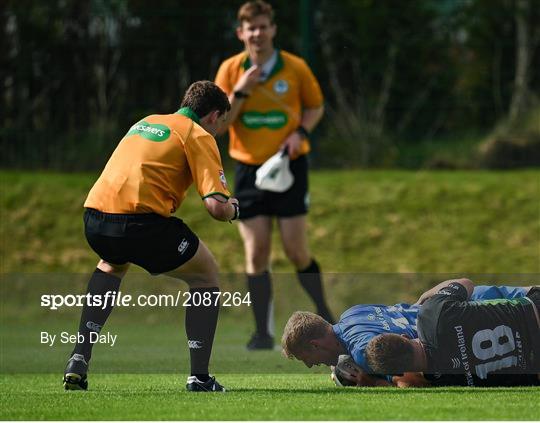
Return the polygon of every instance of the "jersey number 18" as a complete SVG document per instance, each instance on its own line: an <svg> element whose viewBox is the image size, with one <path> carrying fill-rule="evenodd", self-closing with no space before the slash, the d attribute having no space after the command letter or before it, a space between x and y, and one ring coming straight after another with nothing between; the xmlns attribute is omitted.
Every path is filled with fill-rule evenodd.
<svg viewBox="0 0 540 423"><path fill-rule="evenodd" d="M475 366L477 376L484 380L487 377L488 373L513 366L517 365L517 357L513 355L491 361L495 357L499 357L514 351L515 347L514 337L511 328L504 325L500 325L493 329L486 329L476 332L472 340L472 350L477 359L484 361L491 360Z"/></svg>

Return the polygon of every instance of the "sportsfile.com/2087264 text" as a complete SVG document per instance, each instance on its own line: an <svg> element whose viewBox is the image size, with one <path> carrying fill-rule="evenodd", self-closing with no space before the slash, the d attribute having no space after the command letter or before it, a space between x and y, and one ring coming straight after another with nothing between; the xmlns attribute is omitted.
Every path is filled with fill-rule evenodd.
<svg viewBox="0 0 540 423"><path fill-rule="evenodd" d="M251 306L251 301L249 293L223 291L215 292L202 292L178 291L176 295L170 294L144 294L133 296L129 294L124 294L120 291L116 292L108 291L104 295L80 294L69 294L65 295L55 294L45 294L41 295L40 306L55 310L64 307L80 307L87 305L94 307L100 307L104 309L109 306L122 307L176 307L207 306L220 304L223 307L238 307L244 305Z"/></svg>

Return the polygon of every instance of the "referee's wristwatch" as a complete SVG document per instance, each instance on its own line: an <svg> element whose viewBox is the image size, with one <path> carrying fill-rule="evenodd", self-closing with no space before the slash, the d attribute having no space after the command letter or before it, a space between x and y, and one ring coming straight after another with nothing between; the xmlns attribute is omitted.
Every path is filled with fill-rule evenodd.
<svg viewBox="0 0 540 423"><path fill-rule="evenodd" d="M309 133L305 127L301 125L297 127L295 131L303 138L309 138Z"/></svg>
<svg viewBox="0 0 540 423"><path fill-rule="evenodd" d="M235 90L233 94L234 94L234 98L239 99L244 99L249 97L249 94L244 92L240 90Z"/></svg>

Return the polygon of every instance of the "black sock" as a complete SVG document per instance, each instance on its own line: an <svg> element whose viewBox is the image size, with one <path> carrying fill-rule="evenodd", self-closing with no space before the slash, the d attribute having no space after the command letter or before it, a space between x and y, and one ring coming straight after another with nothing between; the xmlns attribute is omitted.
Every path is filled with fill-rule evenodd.
<svg viewBox="0 0 540 423"><path fill-rule="evenodd" d="M300 283L313 301L316 307L318 314L330 323L334 324L334 319L325 301L320 270L318 263L313 259L306 269L298 271L297 273Z"/></svg>
<svg viewBox="0 0 540 423"><path fill-rule="evenodd" d="M88 283L87 294L94 296L98 296L102 303L101 305L91 306L87 304L86 298L82 310L79 328L79 334L83 336L84 341L76 344L72 354L83 354L87 362L91 358L92 348L94 344L90 342L90 333L99 333L113 309L113 304L121 282L120 278L102 271L96 268ZM106 297L107 292L111 293Z"/></svg>
<svg viewBox="0 0 540 423"><path fill-rule="evenodd" d="M211 293L219 293L219 287L213 287L211 288L191 288L190 293L191 305L186 307L185 326L191 362L191 375L197 376L203 382L209 379L208 369L219 312L219 301L216 301L217 296ZM205 305L205 293L210 293L209 300L209 305Z"/></svg>
<svg viewBox="0 0 540 423"><path fill-rule="evenodd" d="M247 275L248 287L250 294L256 326L256 332L260 335L265 336L269 336L269 324L270 304L272 296L272 285L269 271L266 271L258 275Z"/></svg>

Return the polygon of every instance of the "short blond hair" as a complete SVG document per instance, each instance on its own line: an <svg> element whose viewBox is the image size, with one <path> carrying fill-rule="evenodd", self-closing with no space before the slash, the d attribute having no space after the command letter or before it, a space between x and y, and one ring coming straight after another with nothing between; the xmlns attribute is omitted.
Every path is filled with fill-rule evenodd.
<svg viewBox="0 0 540 423"><path fill-rule="evenodd" d="M329 327L331 327L330 323L318 315L307 311L295 311L289 319L285 327L281 342L284 356L291 359L296 357L299 352L306 351L309 345L309 341L324 337Z"/></svg>

